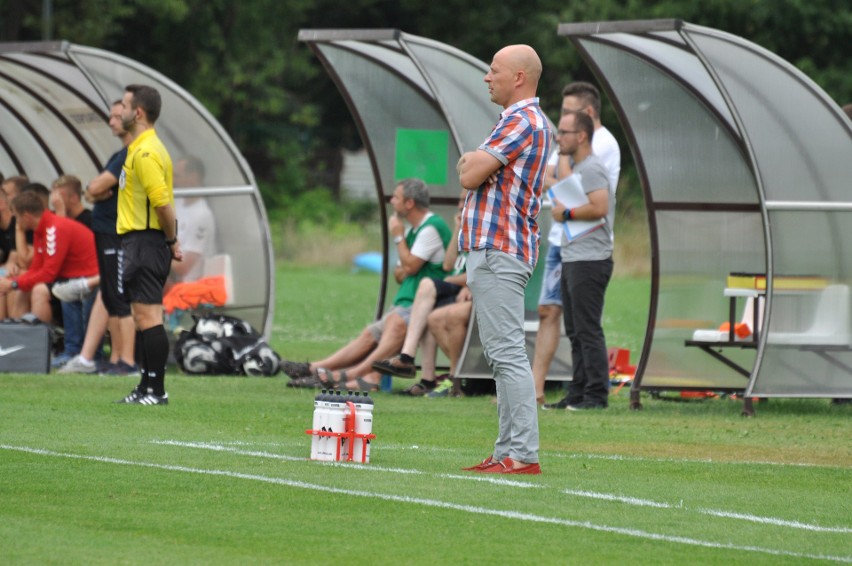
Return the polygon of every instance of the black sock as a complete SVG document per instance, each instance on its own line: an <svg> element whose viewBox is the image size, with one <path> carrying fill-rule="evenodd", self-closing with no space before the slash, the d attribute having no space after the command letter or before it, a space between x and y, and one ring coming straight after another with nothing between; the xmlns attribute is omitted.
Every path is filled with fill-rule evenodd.
<svg viewBox="0 0 852 566"><path fill-rule="evenodd" d="M135 338L135 346L134 344L136 362L141 376L139 385L139 389L144 393L146 393L149 386L149 382L146 369L147 367L147 362L145 354L143 334L142 331L137 330Z"/></svg>
<svg viewBox="0 0 852 566"><path fill-rule="evenodd" d="M413 364L414 362L414 358L404 353L399 354L399 359L403 362L407 364Z"/></svg>
<svg viewBox="0 0 852 566"><path fill-rule="evenodd" d="M427 389L434 389L436 385L436 381L428 381L424 379L421 378L420 382L423 387Z"/></svg>
<svg viewBox="0 0 852 566"><path fill-rule="evenodd" d="M166 366L169 352L168 336L163 325L158 325L142 332L146 362L146 371L148 378L148 387L152 389L154 394L160 396L165 394L164 382Z"/></svg>

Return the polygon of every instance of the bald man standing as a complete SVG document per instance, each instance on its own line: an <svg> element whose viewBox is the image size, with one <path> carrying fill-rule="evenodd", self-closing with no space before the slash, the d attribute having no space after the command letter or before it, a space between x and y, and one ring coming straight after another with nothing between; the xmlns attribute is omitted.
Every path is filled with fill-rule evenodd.
<svg viewBox="0 0 852 566"><path fill-rule="evenodd" d="M496 380L499 432L492 454L479 464L464 470L483 473L540 474L538 425L534 382L525 346L524 321L524 291L537 260L539 245L539 228L536 221L552 137L550 127L535 95L542 68L538 54L528 45L510 45L496 52L485 78L492 101L505 109L490 136L476 150L463 154L457 165L461 185L468 191L462 216L463 222L459 237L459 249L468 253L468 285L473 296L473 306L485 355Z"/></svg>

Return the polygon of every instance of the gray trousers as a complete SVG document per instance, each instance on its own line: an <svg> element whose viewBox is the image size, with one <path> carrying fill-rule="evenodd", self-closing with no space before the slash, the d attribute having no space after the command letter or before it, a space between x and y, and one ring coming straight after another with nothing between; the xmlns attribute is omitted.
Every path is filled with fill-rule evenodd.
<svg viewBox="0 0 852 566"><path fill-rule="evenodd" d="M532 272L531 266L503 252L495 250L478 250L469 253L467 261L467 284L473 295L473 306L486 359L493 372L496 384L499 431L493 454L494 458L501 460L508 456L517 461L529 463L539 462L539 435L534 381L525 345L524 320L524 291Z"/></svg>

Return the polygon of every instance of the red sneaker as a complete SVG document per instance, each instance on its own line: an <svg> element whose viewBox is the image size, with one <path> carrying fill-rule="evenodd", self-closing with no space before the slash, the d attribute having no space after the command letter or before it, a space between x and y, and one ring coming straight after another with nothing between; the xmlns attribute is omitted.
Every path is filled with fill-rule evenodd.
<svg viewBox="0 0 852 566"><path fill-rule="evenodd" d="M494 456L489 456L478 464L473 466L469 467L462 468L463 471L481 471L486 468L491 466L498 462L492 458Z"/></svg>
<svg viewBox="0 0 852 566"><path fill-rule="evenodd" d="M522 474L533 475L542 474L539 463L531 463L519 467L515 467L515 461L508 457L501 461L496 462L489 466L476 470L482 473L515 474Z"/></svg>

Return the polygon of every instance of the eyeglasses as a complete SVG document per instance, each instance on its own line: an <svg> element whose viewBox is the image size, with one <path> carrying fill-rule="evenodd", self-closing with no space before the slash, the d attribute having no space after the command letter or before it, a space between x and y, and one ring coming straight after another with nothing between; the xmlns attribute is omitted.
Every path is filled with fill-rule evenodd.
<svg viewBox="0 0 852 566"><path fill-rule="evenodd" d="M558 136L570 134L575 134L579 133L579 131L575 131L563 130L559 129L561 130L557 130L557 134Z"/></svg>

